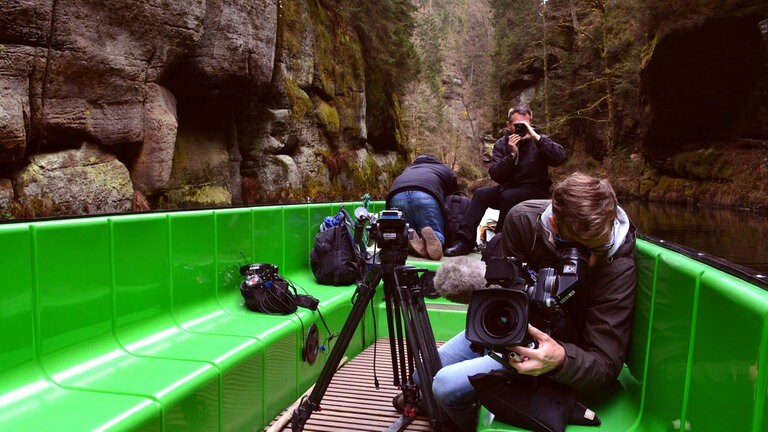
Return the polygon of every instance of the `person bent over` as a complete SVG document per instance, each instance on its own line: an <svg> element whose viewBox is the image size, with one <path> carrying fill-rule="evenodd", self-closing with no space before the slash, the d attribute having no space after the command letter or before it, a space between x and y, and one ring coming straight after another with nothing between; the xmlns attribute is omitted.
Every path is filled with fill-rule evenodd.
<svg viewBox="0 0 768 432"><path fill-rule="evenodd" d="M433 156L429 155L420 155L394 180L387 197L386 202L387 208L397 208L401 210L405 219L415 231L409 238L409 247L412 252L422 257L437 260L442 259L445 240L445 225L444 202L446 196L458 191L458 183L455 175L452 170Z"/></svg>

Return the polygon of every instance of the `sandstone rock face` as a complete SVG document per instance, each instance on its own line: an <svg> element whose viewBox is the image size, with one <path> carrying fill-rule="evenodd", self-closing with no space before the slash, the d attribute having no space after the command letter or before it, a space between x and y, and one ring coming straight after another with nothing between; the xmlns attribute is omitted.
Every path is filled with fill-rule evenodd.
<svg viewBox="0 0 768 432"><path fill-rule="evenodd" d="M34 206L46 201L52 203L55 214L87 214L125 212L130 210L133 194L133 189L127 168L113 156L102 151L96 145L85 144L79 149L47 154L40 154L33 157L31 163L21 171L15 180L16 195L24 202L30 203Z"/></svg>
<svg viewBox="0 0 768 432"><path fill-rule="evenodd" d="M371 165L357 156L367 139L364 65L358 40L352 28L320 3L267 1L191 0L182 2L114 0L107 3L94 0L10 0L0 4L0 176L11 179L15 193L3 198L16 208L44 207L55 215L129 210L132 191L143 193L153 208L203 207L323 198L345 199L367 179L388 175L377 169L369 176L339 175L348 167Z"/></svg>
<svg viewBox="0 0 768 432"><path fill-rule="evenodd" d="M10 179L0 178L0 218L6 218L11 215L12 207L12 202L14 195L13 187L12 183Z"/></svg>
<svg viewBox="0 0 768 432"><path fill-rule="evenodd" d="M148 84L147 89L147 101L145 105L143 134L144 140L142 147L133 166L132 175L135 189L146 195L150 195L167 188L173 164L174 149L178 128L175 97L169 91L155 84Z"/></svg>
<svg viewBox="0 0 768 432"><path fill-rule="evenodd" d="M12 167L22 162L27 146L27 142L33 139L30 122L32 118L33 109L40 104L41 83L39 79L44 68L44 49L35 47L0 45L0 167Z"/></svg>

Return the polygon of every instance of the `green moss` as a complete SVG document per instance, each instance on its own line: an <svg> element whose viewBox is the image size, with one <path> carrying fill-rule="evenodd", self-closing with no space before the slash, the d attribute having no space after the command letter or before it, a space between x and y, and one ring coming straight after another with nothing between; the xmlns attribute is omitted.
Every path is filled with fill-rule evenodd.
<svg viewBox="0 0 768 432"><path fill-rule="evenodd" d="M301 89L295 79L291 78L286 78L285 83L285 88L288 96L291 101L291 120L298 122L305 117L307 113L314 108L312 101L305 91Z"/></svg>
<svg viewBox="0 0 768 432"><path fill-rule="evenodd" d="M160 204L162 208L190 208L211 207L231 205L232 201L231 193L228 188L221 186L205 185L199 186L190 186L169 190L161 199Z"/></svg>
<svg viewBox="0 0 768 432"><path fill-rule="evenodd" d="M335 135L339 133L340 127L340 123L338 111L332 106L324 101L320 101L316 110L316 116L322 128L327 132Z"/></svg>
<svg viewBox="0 0 768 432"><path fill-rule="evenodd" d="M733 173L733 169L723 157L721 152L711 149L680 153L675 157L674 162L675 172L681 177L703 180L724 180L729 178Z"/></svg>
<svg viewBox="0 0 768 432"><path fill-rule="evenodd" d="M306 29L306 26L302 25L301 12L299 9L304 2L287 1L289 2L281 2L279 7L280 21L282 27L278 33L282 35L282 39L279 45L290 54L295 55L299 53L301 45L301 36Z"/></svg>
<svg viewBox="0 0 768 432"><path fill-rule="evenodd" d="M402 151L409 152L408 139L406 130L402 120L402 115L401 108L397 96L393 94L392 97L392 101L393 117L395 124L395 136L397 144L398 149Z"/></svg>

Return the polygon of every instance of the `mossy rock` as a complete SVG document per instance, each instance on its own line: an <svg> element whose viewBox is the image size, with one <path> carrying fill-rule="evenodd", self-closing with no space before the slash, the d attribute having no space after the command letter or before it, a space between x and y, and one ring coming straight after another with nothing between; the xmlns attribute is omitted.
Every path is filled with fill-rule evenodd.
<svg viewBox="0 0 768 432"><path fill-rule="evenodd" d="M285 88L291 103L291 119L297 122L304 118L308 112L310 112L314 107L311 99L305 91L299 87L298 83L293 79L287 77L285 81Z"/></svg>
<svg viewBox="0 0 768 432"><path fill-rule="evenodd" d="M733 174L733 170L723 156L723 153L712 149L701 149L695 151L680 153L674 159L674 164L675 172L678 176L683 177L701 180L723 180L727 179Z"/></svg>
<svg viewBox="0 0 768 432"><path fill-rule="evenodd" d="M331 135L338 135L340 128L340 123L339 114L335 107L329 104L324 101L320 101L316 109L315 113L321 128Z"/></svg>
<svg viewBox="0 0 768 432"><path fill-rule="evenodd" d="M228 206L232 205L232 198L230 190L224 186L214 185L195 185L169 190L160 198L160 207L169 209L180 208L193 208L216 207Z"/></svg>

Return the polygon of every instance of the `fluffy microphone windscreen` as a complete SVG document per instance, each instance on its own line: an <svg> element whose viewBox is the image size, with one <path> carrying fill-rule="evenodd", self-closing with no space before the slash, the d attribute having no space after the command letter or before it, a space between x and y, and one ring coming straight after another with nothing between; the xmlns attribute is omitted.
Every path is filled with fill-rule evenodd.
<svg viewBox="0 0 768 432"><path fill-rule="evenodd" d="M460 256L449 260L437 270L434 279L434 286L436 291L445 298L454 302L468 304L472 293L475 289L485 287L486 283L485 276L486 265L483 261L464 256Z"/></svg>

